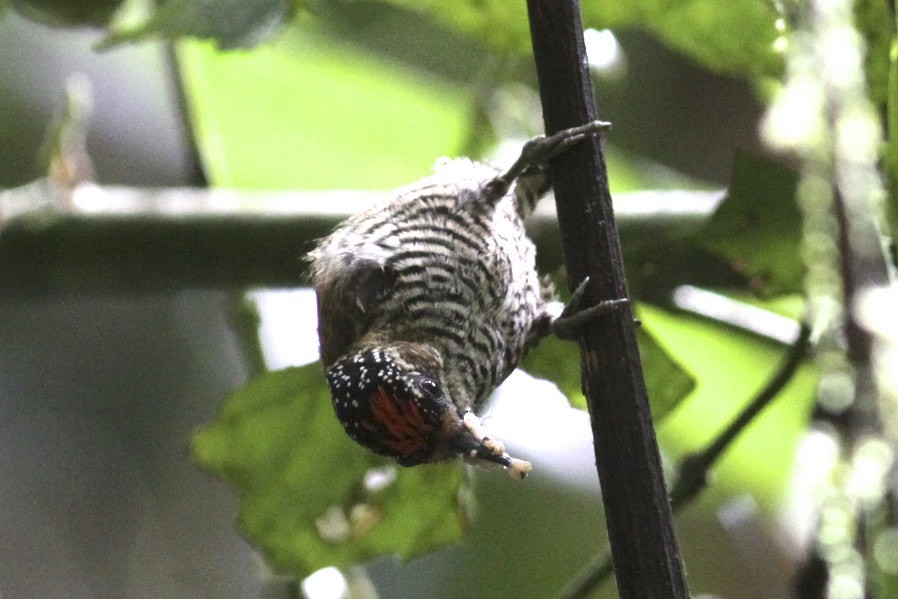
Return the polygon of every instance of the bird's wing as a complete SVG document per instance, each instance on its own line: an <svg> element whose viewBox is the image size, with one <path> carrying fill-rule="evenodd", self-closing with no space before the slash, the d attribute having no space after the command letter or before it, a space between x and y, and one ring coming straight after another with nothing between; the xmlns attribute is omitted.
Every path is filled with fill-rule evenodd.
<svg viewBox="0 0 898 599"><path fill-rule="evenodd" d="M345 353L366 331L370 322L373 309L392 289L396 282L396 274L386 263L386 254L381 251L359 249L355 253L343 252L330 255L324 247L312 253L313 267L313 283L318 298L319 337L322 362L327 366Z"/></svg>

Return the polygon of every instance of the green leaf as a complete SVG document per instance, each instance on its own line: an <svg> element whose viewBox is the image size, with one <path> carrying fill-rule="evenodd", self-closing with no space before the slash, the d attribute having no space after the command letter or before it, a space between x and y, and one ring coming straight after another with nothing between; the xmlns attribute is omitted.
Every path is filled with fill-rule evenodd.
<svg viewBox="0 0 898 599"><path fill-rule="evenodd" d="M343 43L336 44L321 35L296 27L289 30L275 42L250 53L220 53L207 43L191 42L180 45L178 55L196 137L207 173L213 185L262 189L387 189L413 181L430 172L435 159L452 151L461 139L468 113L468 99L455 88Z"/></svg>
<svg viewBox="0 0 898 599"><path fill-rule="evenodd" d="M671 47L696 60L713 70L755 78L768 77L780 78L783 67L782 56L773 48L778 35L777 22L780 17L775 4L766 0L741 0L726 2L715 0L637 0L628 2L583 2L583 19L586 26L593 27L641 29L653 34Z"/></svg>
<svg viewBox="0 0 898 599"><path fill-rule="evenodd" d="M695 381L654 338L650 332L641 328L637 333L644 376L654 421L658 422L671 412L694 389ZM544 378L555 383L575 407L586 409L586 400L582 392L579 348L577 344L550 336L545 339L524 358L521 367L532 375Z"/></svg>
<svg viewBox="0 0 898 599"><path fill-rule="evenodd" d="M530 49L529 23L525 4L500 0L464 0L453 3L452 10L445 10L445 3L438 0L387 0L392 4L414 10L427 12L435 19L480 39L502 52L524 52Z"/></svg>
<svg viewBox="0 0 898 599"><path fill-rule="evenodd" d="M733 268L749 277L752 289L757 293L768 296L800 292L802 288L804 267L800 256L801 228L801 215L796 202L797 173L762 157L742 153L734 161L734 171L728 194L704 229L696 235L696 242L729 261Z"/></svg>
<svg viewBox="0 0 898 599"><path fill-rule="evenodd" d="M638 29L651 33L669 45L715 70L751 77L778 77L782 71L782 58L773 47L779 34L776 24L779 17L774 4L766 0L742 0L730 2L715 0L632 0L628 2L583 2L581 7L584 26L593 28ZM482 40L501 52L530 52L530 44L528 16L524 4L500 0L466 0L453 3L452 10L446 10L445 3L439 0L389 0L392 4L430 13L432 17Z"/></svg>
<svg viewBox="0 0 898 599"><path fill-rule="evenodd" d="M83 26L102 26L107 24L112 16L124 0L13 0L12 5L18 13L27 18L35 21L54 26L78 27ZM0 2L0 16L8 5L10 2Z"/></svg>
<svg viewBox="0 0 898 599"><path fill-rule="evenodd" d="M692 375L687 372L680 363L675 360L672 354L660 345L652 333L642 327L638 332L639 349L643 366L643 373L649 396L654 421L659 422L676 408L695 388L696 382Z"/></svg>
<svg viewBox="0 0 898 599"><path fill-rule="evenodd" d="M581 373L579 351L578 344L565 341L553 336L549 336L539 342L537 346L528 352L520 364L521 368L530 374L553 382L569 400L571 404L581 408L585 408L585 399L581 390Z"/></svg>
<svg viewBox="0 0 898 599"><path fill-rule="evenodd" d="M652 305L640 305L639 315L644 324L697 380L696 390L664 422L659 431L659 441L670 455L682 455L696 451L711 442L764 386L778 369L787 350L780 344L708 319L686 314L669 312ZM728 449L714 469L715 484L724 492L749 492L763 506L772 511L780 510L784 486L794 474L794 456L799 440L806 435L809 416L815 403L817 384L817 369L811 360L801 366L793 379L773 402L761 412Z"/></svg>
<svg viewBox="0 0 898 599"><path fill-rule="evenodd" d="M239 497L238 527L243 535L279 570L301 578L325 566L344 567L384 555L395 554L408 559L459 540L466 524L466 513L460 500L463 470L458 462L403 469L374 455L351 442L335 418L320 364L267 373L235 392L222 406L214 422L195 433L191 448L195 461L233 484ZM389 483L383 488L365 482L374 472Z"/></svg>
<svg viewBox="0 0 898 599"><path fill-rule="evenodd" d="M106 48L120 43L142 41L149 38L160 37L173 40L185 36L214 40L220 49L250 48L268 39L278 32L293 13L294 5L292 0L167 0L158 7L144 23L131 28L111 32L100 46Z"/></svg>

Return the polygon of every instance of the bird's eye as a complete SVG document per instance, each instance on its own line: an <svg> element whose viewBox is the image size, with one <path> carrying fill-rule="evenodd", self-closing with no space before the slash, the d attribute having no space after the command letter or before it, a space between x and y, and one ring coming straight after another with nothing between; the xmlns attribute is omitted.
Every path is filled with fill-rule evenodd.
<svg viewBox="0 0 898 599"><path fill-rule="evenodd" d="M440 386L435 380L428 377L422 377L417 382L418 386L428 397L435 398L439 397L441 394Z"/></svg>

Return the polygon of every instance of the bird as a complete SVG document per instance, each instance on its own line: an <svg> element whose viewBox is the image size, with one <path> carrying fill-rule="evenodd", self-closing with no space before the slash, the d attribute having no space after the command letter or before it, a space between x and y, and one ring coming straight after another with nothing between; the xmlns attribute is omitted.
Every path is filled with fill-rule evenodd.
<svg viewBox="0 0 898 599"><path fill-rule="evenodd" d="M550 281L540 278L535 265L535 246L525 232L524 220L549 188L548 161L574 144L610 128L610 123L594 121L547 136L538 136L525 143L518 159L506 170L467 158L441 159L431 175L398 190L384 202L347 219L309 252L310 277L317 296L319 351L336 415L349 437L375 453L392 458L403 467L460 458L474 464L503 466L513 478L522 479L533 469L530 462L509 456L502 442L490 436L477 414L495 389L514 369L524 354L566 318L564 305L557 301ZM603 312L616 302L611 301L594 307Z"/></svg>

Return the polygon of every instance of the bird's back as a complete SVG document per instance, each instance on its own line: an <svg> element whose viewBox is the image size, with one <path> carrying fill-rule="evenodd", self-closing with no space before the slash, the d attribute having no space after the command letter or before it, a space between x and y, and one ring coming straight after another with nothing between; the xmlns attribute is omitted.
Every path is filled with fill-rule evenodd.
<svg viewBox="0 0 898 599"><path fill-rule="evenodd" d="M489 198L484 188L498 173L490 166L461 159L442 164L433 175L399 191L393 200L349 219L312 252L313 280L319 299L319 331L323 361L326 367L357 344L409 341L431 344L442 356L445 381L455 404L461 409L479 406L516 365L524 350L527 337L542 302L539 282L534 268L535 248L524 232L523 217L531 206L522 206L519 197L532 197L514 189L498 200Z"/></svg>

